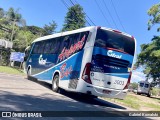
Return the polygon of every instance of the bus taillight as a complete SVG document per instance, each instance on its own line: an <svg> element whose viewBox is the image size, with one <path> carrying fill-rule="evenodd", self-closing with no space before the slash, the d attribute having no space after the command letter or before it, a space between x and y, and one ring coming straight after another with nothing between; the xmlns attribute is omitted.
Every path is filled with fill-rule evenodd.
<svg viewBox="0 0 160 120"><path fill-rule="evenodd" d="M84 71L83 69L82 79L86 82L90 84L92 84L90 77L91 63L87 63L85 66Z"/></svg>
<svg viewBox="0 0 160 120"><path fill-rule="evenodd" d="M132 36L133 41L134 40L134 36Z"/></svg>
<svg viewBox="0 0 160 120"><path fill-rule="evenodd" d="M128 89L128 86L129 88L131 77L132 73L131 71L126 85L124 88L124 89Z"/></svg>

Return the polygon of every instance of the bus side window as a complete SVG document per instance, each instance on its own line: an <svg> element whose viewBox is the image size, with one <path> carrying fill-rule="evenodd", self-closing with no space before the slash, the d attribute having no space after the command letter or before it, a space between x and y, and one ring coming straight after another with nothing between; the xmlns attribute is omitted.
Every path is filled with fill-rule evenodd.
<svg viewBox="0 0 160 120"><path fill-rule="evenodd" d="M43 54L44 49L45 45L45 43L46 42L43 41L39 42L38 54Z"/></svg>
<svg viewBox="0 0 160 120"><path fill-rule="evenodd" d="M58 51L60 44L60 38L54 38L51 40L50 53L53 54L57 54L58 52Z"/></svg>
<svg viewBox="0 0 160 120"><path fill-rule="evenodd" d="M68 35L70 36L65 36L63 42L64 40L64 47L67 49L71 48L70 47L70 42L72 39L72 35Z"/></svg>
<svg viewBox="0 0 160 120"><path fill-rule="evenodd" d="M62 38L58 37L60 38L56 38L56 43L54 49L54 53L57 54L58 54L59 49L60 45L60 39Z"/></svg>
<svg viewBox="0 0 160 120"><path fill-rule="evenodd" d="M77 41L76 37L75 39L76 34L72 34L74 35L70 35L68 43L68 49L72 48L70 47L77 43L76 39Z"/></svg>
<svg viewBox="0 0 160 120"><path fill-rule="evenodd" d="M65 46L64 37L66 36L62 36L59 41L60 41L60 44L58 53L61 54L61 53Z"/></svg>
<svg viewBox="0 0 160 120"><path fill-rule="evenodd" d="M80 33L76 33L78 34L74 34L74 36L72 36L72 38L71 45L75 45L74 44L78 43L78 42L80 39Z"/></svg>
<svg viewBox="0 0 160 120"><path fill-rule="evenodd" d="M51 40L44 41L47 42L45 44L44 51L42 51L46 54L50 53L51 47Z"/></svg>
<svg viewBox="0 0 160 120"><path fill-rule="evenodd" d="M55 38L52 38L51 41L50 50L50 54L54 54L54 51L56 43Z"/></svg>

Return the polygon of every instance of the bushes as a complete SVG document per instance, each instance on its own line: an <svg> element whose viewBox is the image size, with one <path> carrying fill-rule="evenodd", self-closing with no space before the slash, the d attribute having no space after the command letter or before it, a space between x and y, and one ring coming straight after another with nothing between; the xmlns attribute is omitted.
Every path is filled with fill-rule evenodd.
<svg viewBox="0 0 160 120"><path fill-rule="evenodd" d="M10 54L10 49L4 49L6 50L2 49L4 50L0 49L0 65L3 65L8 66L10 61L9 62Z"/></svg>
<svg viewBox="0 0 160 120"><path fill-rule="evenodd" d="M152 88L151 92L153 96L158 96L159 95L160 97L160 89L158 88Z"/></svg>

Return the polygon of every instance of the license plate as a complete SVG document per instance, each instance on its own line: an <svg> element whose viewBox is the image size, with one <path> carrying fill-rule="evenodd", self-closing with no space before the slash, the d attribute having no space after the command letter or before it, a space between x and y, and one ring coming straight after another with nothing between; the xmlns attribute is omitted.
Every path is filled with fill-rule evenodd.
<svg viewBox="0 0 160 120"><path fill-rule="evenodd" d="M108 94L110 94L112 92L108 90L103 90L103 93Z"/></svg>

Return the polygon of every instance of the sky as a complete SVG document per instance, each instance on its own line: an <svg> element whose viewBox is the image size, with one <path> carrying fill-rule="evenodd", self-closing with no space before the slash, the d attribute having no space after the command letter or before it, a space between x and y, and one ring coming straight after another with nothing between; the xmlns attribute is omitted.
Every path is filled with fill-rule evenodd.
<svg viewBox="0 0 160 120"><path fill-rule="evenodd" d="M140 53L140 45L145 43L149 43L153 37L155 35L159 35L160 33L156 32L156 26L152 26L154 27L149 31L147 29L147 23L150 17L147 14L148 9L153 5L159 3L159 0L72 0L74 4L75 3L78 2L83 8L85 13L86 13L94 23L95 25L100 26L116 29L127 33L135 37L137 41L137 47L136 54ZM16 9L19 9L19 13L21 13L23 18L24 18L29 26L32 25L42 27L46 24L47 24L53 20L58 24L57 31L61 30L64 22L64 19L68 10L61 0L0 0L0 7L4 9L4 10L8 10L11 6L12 7ZM145 79L143 74L140 69L133 72L132 79L131 81L134 82ZM70 8L72 5L70 1L70 0L64 0ZM116 9L116 13L114 9L114 7ZM92 23L89 24L93 25ZM89 26L88 23L87 26Z"/></svg>

